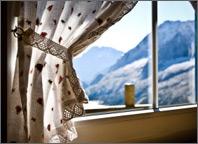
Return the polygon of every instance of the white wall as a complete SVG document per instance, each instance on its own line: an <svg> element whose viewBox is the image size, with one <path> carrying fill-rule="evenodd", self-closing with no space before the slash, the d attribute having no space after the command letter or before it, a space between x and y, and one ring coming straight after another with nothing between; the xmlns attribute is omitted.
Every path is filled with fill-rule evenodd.
<svg viewBox="0 0 198 144"><path fill-rule="evenodd" d="M111 143L120 142L193 142L191 141L197 142L196 137L197 127L196 123L197 113L197 106L189 108L174 110L169 110L157 112L149 112L141 114L111 117L107 118L104 118L81 120L80 119L75 122L79 137L73 143L80 142L113 142Z"/></svg>

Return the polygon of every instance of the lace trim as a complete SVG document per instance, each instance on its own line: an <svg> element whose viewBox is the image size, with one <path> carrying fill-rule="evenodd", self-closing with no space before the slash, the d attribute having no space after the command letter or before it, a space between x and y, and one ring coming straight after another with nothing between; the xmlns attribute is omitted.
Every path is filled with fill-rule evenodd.
<svg viewBox="0 0 198 144"><path fill-rule="evenodd" d="M100 35L111 26L117 22L125 15L132 10L132 9L137 3L137 1L123 1L122 4L124 5L122 9L123 9L120 15L115 19L108 18L107 21L107 23L103 26L100 27L100 29L99 27L97 31L92 31L92 32L88 34L88 39L93 38L91 37L95 37L99 35Z"/></svg>
<svg viewBox="0 0 198 144"><path fill-rule="evenodd" d="M71 141L65 139L62 135L57 135L59 134L55 135L49 140L49 143L66 143Z"/></svg>
<svg viewBox="0 0 198 144"><path fill-rule="evenodd" d="M63 125L65 125L67 121L75 117L78 117L83 115L84 113L84 109L82 104L75 101L77 100L74 99L72 100L71 100L63 102L63 106L65 107L63 114L64 118Z"/></svg>
<svg viewBox="0 0 198 144"><path fill-rule="evenodd" d="M65 126L58 127L52 130L51 131L49 136L48 134L48 138L46 139L47 141L45 142L56 143L68 143L72 141L76 138L77 138L78 135L76 130L74 126L74 123L72 121L68 121Z"/></svg>
<svg viewBox="0 0 198 144"><path fill-rule="evenodd" d="M63 102L63 106L65 107L63 114L64 115L64 119L67 121L75 117L80 116L84 114L84 110L82 104L80 103L86 103L87 99L85 98L85 94L82 88L81 87L72 63L72 54L75 55L74 53L79 51L81 50L89 44L97 39L99 35L100 35L111 26L121 19L124 15L125 15L136 5L137 1L126 1L122 2L123 6L122 10L118 17L114 19L110 18L106 19L107 20L106 24L105 24L94 31L92 31L86 35L83 39L90 39L84 43L80 43L76 45L74 50L73 47L70 47L69 50L62 46L56 43L49 39L45 38L45 36L39 35L39 34L35 32L30 28L25 31L22 28L18 27L11 31L14 33L14 36L19 38L19 40L23 40L26 44L37 48L46 53L57 57L61 59L63 59L64 62L68 62L69 67L69 74L68 79L70 83L74 93L78 101Z"/></svg>
<svg viewBox="0 0 198 144"><path fill-rule="evenodd" d="M15 37L19 38L19 40L23 40L24 43L31 46L35 47L39 49L45 53L48 54L50 54L66 61L68 60L67 49L59 44L58 44L51 40L35 32L30 28L25 31L20 27L15 27L14 31L13 29L12 31Z"/></svg>
<svg viewBox="0 0 198 144"><path fill-rule="evenodd" d="M74 56L75 56L80 53L80 52L83 51L83 47L84 48L88 45L92 43L98 39L100 35L102 35L107 29L120 20L120 19L134 8L138 1L133 1L129 0L131 1L119 1L121 2L123 6L122 5L122 10L120 12L119 16L115 18L111 18L111 17L105 19L106 21L106 22L103 26L99 26L96 30L90 32L82 36L80 40L73 45L68 49L69 53L70 53ZM82 42L85 41L87 42Z"/></svg>
<svg viewBox="0 0 198 144"><path fill-rule="evenodd" d="M82 116L84 114L84 110L82 105L80 104L82 103L86 103L89 101L85 98L85 94L82 88L81 87L74 68L73 67L71 57L68 53L67 49L64 47L56 43L51 40L44 37L43 37L35 32L30 28L29 29L25 31L21 28L20 27L16 27L12 32L13 32L14 36L22 40L28 45L35 47L48 54L50 54L59 58L63 59L64 62L67 62L69 70L69 73L67 77L70 83L72 89L78 101L73 100L65 103L63 104L65 108L64 109L63 115L65 120L67 121L73 118L78 116Z"/></svg>

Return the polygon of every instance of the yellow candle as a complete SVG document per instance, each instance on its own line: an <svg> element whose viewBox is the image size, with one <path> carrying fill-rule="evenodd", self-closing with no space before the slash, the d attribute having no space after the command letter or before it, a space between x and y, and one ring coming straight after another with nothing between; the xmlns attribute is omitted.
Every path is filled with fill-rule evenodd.
<svg viewBox="0 0 198 144"><path fill-rule="evenodd" d="M128 107L135 107L135 85L130 83L126 83L125 86L125 106Z"/></svg>

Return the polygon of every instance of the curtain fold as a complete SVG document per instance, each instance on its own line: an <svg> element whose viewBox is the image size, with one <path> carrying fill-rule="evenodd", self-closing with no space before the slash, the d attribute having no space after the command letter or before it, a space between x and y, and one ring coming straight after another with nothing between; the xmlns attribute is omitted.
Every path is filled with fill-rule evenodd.
<svg viewBox="0 0 198 144"><path fill-rule="evenodd" d="M16 113L11 112L11 114L7 117L14 121L17 117L13 117L13 115L23 114L23 121L18 122L17 125L23 125L24 127L24 138L26 142L69 142L77 137L77 133L71 119L84 114L83 103L87 103L88 99L84 91L81 87L72 62L72 58L80 53L90 44L100 37L101 34L118 21L136 5L137 1L41 1L27 2L21 2L20 9L20 14L18 20L18 26L12 31L18 39L18 54L12 89L17 89L16 91L12 91L12 95L20 95L21 104L13 104L13 109L15 109ZM7 126L16 130L17 130L17 126L9 125ZM11 135L9 140L13 140Z"/></svg>

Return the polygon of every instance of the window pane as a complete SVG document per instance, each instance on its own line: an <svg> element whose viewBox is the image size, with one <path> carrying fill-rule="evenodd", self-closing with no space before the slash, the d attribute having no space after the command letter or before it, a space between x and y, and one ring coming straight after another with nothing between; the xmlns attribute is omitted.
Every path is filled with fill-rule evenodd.
<svg viewBox="0 0 198 144"><path fill-rule="evenodd" d="M125 105L124 94L124 88L126 83L131 83L135 85L135 99L136 103L147 104L149 100L150 76L149 70L150 62L150 43L151 21L151 2L141 1L136 5L134 9L130 12L120 21L113 26L108 30L95 42L91 45L89 47L82 55L75 59L74 64L77 71L78 76L82 81L83 86L90 100L89 104L84 106L86 108L103 108L112 106Z"/></svg>
<svg viewBox="0 0 198 144"><path fill-rule="evenodd" d="M194 103L195 101L195 85L194 87L195 81L195 49L194 44L195 37L194 22L194 10L189 2L185 1L159 1L158 4L158 72L159 102L159 106L176 105Z"/></svg>

